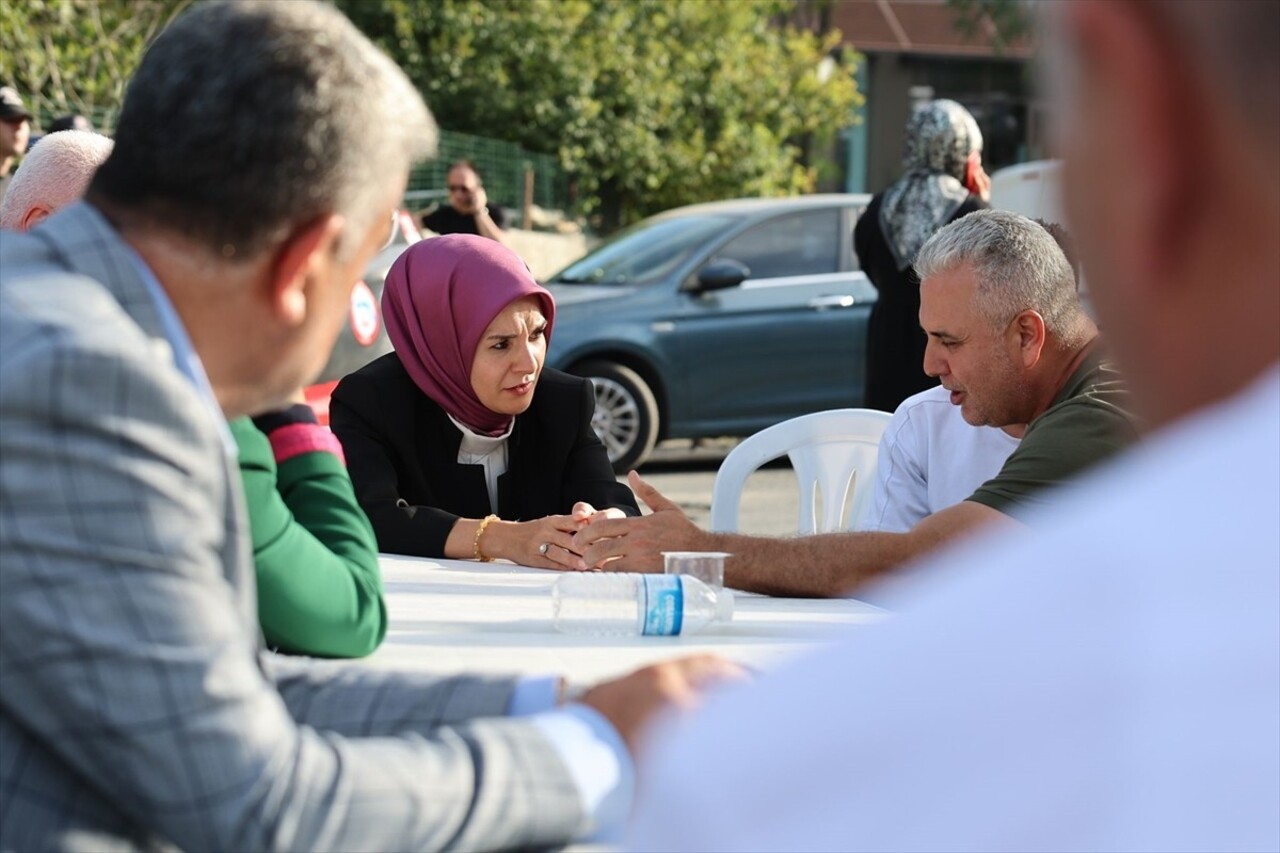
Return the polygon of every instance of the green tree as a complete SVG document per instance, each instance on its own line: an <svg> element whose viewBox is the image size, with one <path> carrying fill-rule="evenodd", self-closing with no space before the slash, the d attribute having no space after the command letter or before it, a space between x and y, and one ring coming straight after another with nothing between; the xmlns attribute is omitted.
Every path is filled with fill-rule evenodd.
<svg viewBox="0 0 1280 853"><path fill-rule="evenodd" d="M0 79L17 87L38 117L43 119L75 111L92 117L102 130L108 128L122 100L125 87L150 40L193 0L6 0L0 3Z"/></svg>
<svg viewBox="0 0 1280 853"><path fill-rule="evenodd" d="M355 0L333 0L410 74L445 128L518 142L527 149L556 155L576 183L584 211L598 213L607 229L678 204L741 195L782 195L812 188L815 173L801 149L847 125L858 97L849 67L830 60L841 37L825 30L831 0ZM41 119L72 111L89 115L107 131L123 97L124 89L147 44L190 0L10 0L0 3L0 80L16 85Z"/></svg>
<svg viewBox="0 0 1280 853"><path fill-rule="evenodd" d="M555 153L576 181L587 212L598 212L606 230L678 204L741 195L782 195L811 189L814 172L802 163L798 141L816 134L827 135L848 124L858 95L848 67L818 69L840 41L838 32L821 36L786 22L794 3L777 0L512 0L503 3L442 0L427 4L397 0L338 0L338 5L401 64L427 98L442 127L512 140L531 150Z"/></svg>

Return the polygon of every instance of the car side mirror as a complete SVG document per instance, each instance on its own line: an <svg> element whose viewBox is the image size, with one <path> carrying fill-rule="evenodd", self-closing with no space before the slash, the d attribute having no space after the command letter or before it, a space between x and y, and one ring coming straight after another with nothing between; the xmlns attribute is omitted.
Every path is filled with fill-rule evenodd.
<svg viewBox="0 0 1280 853"><path fill-rule="evenodd" d="M750 277L750 270L747 266L736 260L726 258L714 261L702 269L697 276L698 291L710 291L724 289L737 286Z"/></svg>

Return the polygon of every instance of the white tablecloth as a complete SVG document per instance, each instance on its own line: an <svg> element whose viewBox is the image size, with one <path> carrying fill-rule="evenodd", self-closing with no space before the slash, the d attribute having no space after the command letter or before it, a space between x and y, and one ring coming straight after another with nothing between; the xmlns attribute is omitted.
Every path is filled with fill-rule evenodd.
<svg viewBox="0 0 1280 853"><path fill-rule="evenodd" d="M822 641L835 628L852 623L869 623L885 618L882 610L854 600L818 600L773 598L737 593L733 622L702 633L678 637L589 637L560 634L551 621L551 587L560 573L506 564L382 555L380 559L389 613L389 631L383 645L368 661L375 665L446 673L561 674L584 683L620 675L648 663L701 651L715 652L758 669L765 669Z"/></svg>

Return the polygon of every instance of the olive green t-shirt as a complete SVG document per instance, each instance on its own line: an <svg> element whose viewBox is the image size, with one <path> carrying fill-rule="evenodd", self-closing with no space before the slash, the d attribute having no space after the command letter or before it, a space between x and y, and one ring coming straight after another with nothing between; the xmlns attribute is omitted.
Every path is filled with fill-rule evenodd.
<svg viewBox="0 0 1280 853"><path fill-rule="evenodd" d="M1129 393L1115 368L1095 350L1085 358L1068 379L1047 410L1029 424L1022 440L995 477L982 485L967 499L1015 517L1026 510L1046 503L1052 488L1135 442L1138 435L1132 416L1127 412Z"/></svg>

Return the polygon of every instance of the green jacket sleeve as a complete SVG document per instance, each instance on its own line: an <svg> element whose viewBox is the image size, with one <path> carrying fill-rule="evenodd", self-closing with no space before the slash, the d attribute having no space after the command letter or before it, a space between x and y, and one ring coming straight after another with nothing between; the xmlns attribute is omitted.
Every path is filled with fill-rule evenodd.
<svg viewBox="0 0 1280 853"><path fill-rule="evenodd" d="M268 646L292 653L333 657L355 657L370 654L384 638L387 623L374 532L356 500L350 478L339 456L322 450L292 454L277 466L270 439L246 417L229 425L239 448L239 462L250 523L258 589L259 618Z"/></svg>

